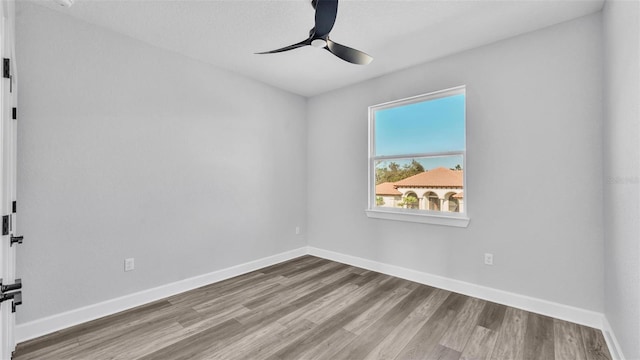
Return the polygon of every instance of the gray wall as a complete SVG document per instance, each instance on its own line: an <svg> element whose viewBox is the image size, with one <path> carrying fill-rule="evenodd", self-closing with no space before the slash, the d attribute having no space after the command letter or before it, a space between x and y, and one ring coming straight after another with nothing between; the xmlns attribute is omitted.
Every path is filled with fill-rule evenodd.
<svg viewBox="0 0 640 360"><path fill-rule="evenodd" d="M17 17L17 55L20 75L18 172L19 226L26 239L18 253L18 273L23 279L25 300L17 319L21 323L257 259L306 245L305 235L295 235L296 224L306 228L306 142L305 99L84 23L32 4L20 2ZM137 270L124 273L123 259L134 256Z"/></svg>
<svg viewBox="0 0 640 360"><path fill-rule="evenodd" d="M312 98L308 102L309 140L308 159L309 245L316 247L525 295L596 311L603 311L602 126L602 58L600 13L478 48ZM471 220L468 228L456 228L367 218L364 211L367 205L367 106L464 84L467 88L467 115L468 137L466 202ZM483 252L493 252L495 265L491 267L483 264Z"/></svg>
<svg viewBox="0 0 640 360"><path fill-rule="evenodd" d="M605 76L604 151L605 249L605 271L604 312L612 327L627 359L640 359L640 265L640 80L640 4L636 1L607 1L603 11L603 21L605 48Z"/></svg>

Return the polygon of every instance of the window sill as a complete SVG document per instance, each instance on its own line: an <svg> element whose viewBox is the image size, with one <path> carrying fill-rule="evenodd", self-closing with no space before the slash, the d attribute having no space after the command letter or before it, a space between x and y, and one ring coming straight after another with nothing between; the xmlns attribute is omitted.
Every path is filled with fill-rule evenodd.
<svg viewBox="0 0 640 360"><path fill-rule="evenodd" d="M411 222L431 224L456 227L467 227L470 220L467 216L446 216L431 214L422 214L410 212L377 210L367 209L365 212L369 218Z"/></svg>

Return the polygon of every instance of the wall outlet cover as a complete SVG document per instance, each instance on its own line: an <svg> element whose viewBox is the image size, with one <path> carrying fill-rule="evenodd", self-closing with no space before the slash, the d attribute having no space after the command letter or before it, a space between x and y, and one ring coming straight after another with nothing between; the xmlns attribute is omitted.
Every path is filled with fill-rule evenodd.
<svg viewBox="0 0 640 360"><path fill-rule="evenodd" d="M126 260L125 258L124 264L125 268L123 269L126 271L131 271L135 269L135 267L134 258L127 258Z"/></svg>

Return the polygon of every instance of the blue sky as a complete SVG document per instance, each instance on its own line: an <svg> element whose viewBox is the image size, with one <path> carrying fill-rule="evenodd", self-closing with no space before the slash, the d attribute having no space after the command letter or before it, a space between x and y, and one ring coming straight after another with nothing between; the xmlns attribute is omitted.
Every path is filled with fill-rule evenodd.
<svg viewBox="0 0 640 360"><path fill-rule="evenodd" d="M465 98L463 94L446 97L377 111L375 115L375 132L376 156L428 153L465 150ZM446 158L434 161L442 161L444 166Z"/></svg>

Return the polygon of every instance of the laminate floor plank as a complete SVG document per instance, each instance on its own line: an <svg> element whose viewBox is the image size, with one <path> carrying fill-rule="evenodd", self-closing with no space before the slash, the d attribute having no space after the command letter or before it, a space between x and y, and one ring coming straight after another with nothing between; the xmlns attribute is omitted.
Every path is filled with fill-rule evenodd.
<svg viewBox="0 0 640 360"><path fill-rule="evenodd" d="M419 305L395 328L378 344L371 350L365 359L368 360L385 360L394 359L425 324L447 298L451 293L444 290L436 289Z"/></svg>
<svg viewBox="0 0 640 360"><path fill-rule="evenodd" d="M553 319L549 317L537 314L529 313L528 316L527 327L524 344L524 359L529 360L547 360L555 358L554 339L554 332Z"/></svg>
<svg viewBox="0 0 640 360"><path fill-rule="evenodd" d="M281 331L271 333L257 339L243 348L233 347L233 351L229 351L229 356L223 359L227 360L260 359L267 358L291 343L301 338L308 336L309 332L314 329L317 325L307 320L301 319L301 320L291 324L291 326L283 326ZM216 355L219 357L227 353L221 352Z"/></svg>
<svg viewBox="0 0 640 360"><path fill-rule="evenodd" d="M93 332L88 332L78 336L79 344L77 350L92 354L97 353L96 357L100 357L100 353L104 352L108 353L109 349L121 347L127 349L127 344L136 342L150 334L149 328L154 328L153 335L163 331L168 328L182 329L182 326L177 322L183 311L171 311L171 309L164 309L153 316L147 316L145 320L139 319L133 320L127 327L118 327L103 329Z"/></svg>
<svg viewBox="0 0 640 360"><path fill-rule="evenodd" d="M346 265L329 261L324 259L317 261L311 261L301 266L292 268L287 266L282 268L275 273L282 276L287 277L293 277L299 274L304 273L310 273L314 270L320 268L328 266L339 266L341 267ZM274 274L274 273L262 272L268 274Z"/></svg>
<svg viewBox="0 0 640 360"><path fill-rule="evenodd" d="M395 359L407 359L415 360L420 359L430 360L431 354L437 347L440 340L449 328L459 311L470 298L460 294L455 293L451 293L447 298L426 323L422 327L400 353Z"/></svg>
<svg viewBox="0 0 640 360"><path fill-rule="evenodd" d="M163 309L167 309L171 307L170 303L166 301L158 301L146 305L125 311L68 328L43 337L38 338L19 344L19 347L25 349L26 353L49 348L54 345L59 344L63 344L68 340L72 342L77 342L79 337L88 333L98 333L102 330L117 329L123 326L131 326L132 319L135 322L135 317L140 316L140 317L153 316Z"/></svg>
<svg viewBox="0 0 640 360"><path fill-rule="evenodd" d="M215 341L205 348L201 349L197 354L193 355L194 358L208 359L225 358L229 353L228 351L235 347L239 347L243 348L248 344L256 343L260 338L282 331L285 327L276 322L270 322L263 324L241 324L239 331L231 331L222 335L217 337Z"/></svg>
<svg viewBox="0 0 640 360"><path fill-rule="evenodd" d="M76 339L72 339L57 343L53 346L50 346L31 351L28 347L29 351L23 353L18 349L20 360L54 359L67 359L74 355L83 354L83 352L76 351L80 341ZM13 359L17 358L15 353L14 353Z"/></svg>
<svg viewBox="0 0 640 360"><path fill-rule="evenodd" d="M198 288L190 291L188 296L184 296L183 294L179 294L166 298L167 301L174 305L192 306L200 302L210 300L214 296L221 296L254 286L263 282L270 278L270 277L258 272L253 272L248 274L242 275L216 283Z"/></svg>
<svg viewBox="0 0 640 360"><path fill-rule="evenodd" d="M474 298L469 298L465 304L456 316L456 317L439 343L448 348L457 351L461 353L464 349L470 337L478 322L478 319L484 307L486 302L482 300Z"/></svg>
<svg viewBox="0 0 640 360"><path fill-rule="evenodd" d="M428 358L430 360L458 360L462 354L460 352L439 344L437 345Z"/></svg>
<svg viewBox="0 0 640 360"><path fill-rule="evenodd" d="M557 319L553 319L554 333L554 344L555 360L586 360L586 356L584 344L581 332L579 327L577 324L571 323Z"/></svg>
<svg viewBox="0 0 640 360"><path fill-rule="evenodd" d="M329 260L307 255L287 261L273 265L256 271L265 274L269 274L288 271L293 268L299 268L306 265L314 263L326 264L326 263L330 262Z"/></svg>
<svg viewBox="0 0 640 360"><path fill-rule="evenodd" d="M345 272L350 274L361 275L361 276L372 272L368 271L354 271L354 268L350 267L347 267L343 270L337 271L333 274L330 274L321 278L319 278L316 280L326 284L332 282L345 275Z"/></svg>
<svg viewBox="0 0 640 360"><path fill-rule="evenodd" d="M365 297L370 296L374 293L380 290L379 283L375 281L371 281L367 283L357 287L350 292L349 296L340 297L336 297L330 302L312 311L307 312L302 316L306 319L315 323L319 324L323 322L328 318L342 311L356 302ZM379 302L373 305L374 306L386 300L391 296L392 292L387 292L385 297L381 297Z"/></svg>
<svg viewBox="0 0 640 360"><path fill-rule="evenodd" d="M343 285L356 280L361 275L349 274L332 283L325 285L321 283L311 284L309 292L303 293L290 293L288 302L285 295L282 298L282 302L271 304L262 308L253 309L246 314L238 317L237 320L246 324L257 323L269 321L276 321L282 317L306 305L310 302L331 292Z"/></svg>
<svg viewBox="0 0 640 360"><path fill-rule="evenodd" d="M386 275L311 256L304 256L208 285L19 344L13 356L13 360L106 360L173 359L240 360L250 359L309 360L388 360L393 359L494 360L565 359L612 360L601 331Z"/></svg>
<svg viewBox="0 0 640 360"><path fill-rule="evenodd" d="M288 275L289 276L280 275L284 278L283 285L294 286L306 281L311 282L318 282L332 275L341 276L338 274L343 274L349 270L349 266L339 263L330 262L302 271L297 271Z"/></svg>
<svg viewBox="0 0 640 360"><path fill-rule="evenodd" d="M247 298L251 298L255 296L264 294L266 292L273 293L277 293L285 287L279 283L277 278L273 278L245 289L239 289L236 291L219 295L212 297L210 294L208 299L199 296L197 300L191 301L187 304L181 303L175 305L192 308L198 311L206 312L207 309L224 307L246 301ZM251 308L245 304L246 307Z"/></svg>
<svg viewBox="0 0 640 360"><path fill-rule="evenodd" d="M101 359L108 358L120 358L124 359L140 357L154 350L161 346L179 341L189 336L189 334L182 331L183 328L176 320L177 315L172 317L169 313L166 316L148 323L140 323L130 328L105 333L100 336L89 335L79 339L79 343L76 349L77 352L89 358ZM154 330L149 331L150 328Z"/></svg>
<svg viewBox="0 0 640 360"><path fill-rule="evenodd" d="M353 284L360 286L370 282L374 282L379 284L384 281L388 280L390 277L386 275L374 272L368 272L364 274L356 276L353 281ZM397 281L401 279L393 278ZM354 275L356 273L350 273ZM398 282L395 283L398 284Z"/></svg>
<svg viewBox="0 0 640 360"><path fill-rule="evenodd" d="M358 316L363 311L371 307L382 298L383 298L393 291L394 286L398 282L388 276L386 281L381 282L379 287L373 292L367 294L343 309L329 317L310 333L308 337L299 340L282 349L271 357L272 360L281 359L288 359L299 358L301 354L310 349L314 349L333 334Z"/></svg>
<svg viewBox="0 0 640 360"><path fill-rule="evenodd" d="M248 311L249 310L241 306L237 306L223 311L215 316L205 318L198 322L186 326L174 336L165 337L163 338L159 336L158 330L155 326L149 335L153 338L158 340L156 341L152 341L156 350L163 347L167 347L194 335L198 334L232 320ZM148 352L146 355L152 352Z"/></svg>
<svg viewBox="0 0 640 360"><path fill-rule="evenodd" d="M328 334L324 339L314 346L309 348L305 351L302 351L299 355L294 358L298 359L335 359L336 354L341 349L352 341L355 337L355 335L341 328L340 328ZM281 357L282 360L293 359L286 354L285 357Z"/></svg>
<svg viewBox="0 0 640 360"><path fill-rule="evenodd" d="M607 346L603 335L601 331L585 326L581 326L580 328L585 348L586 354L586 358L589 360L611 360L612 358Z"/></svg>
<svg viewBox="0 0 640 360"><path fill-rule="evenodd" d="M378 303L371 308L365 311L348 324L344 326L345 330L358 335L362 334L368 327L375 323L381 318L390 310L392 309L412 291L407 288L402 287L394 291L385 300Z"/></svg>
<svg viewBox="0 0 640 360"><path fill-rule="evenodd" d="M191 308L186 308L183 312L177 319L177 323L181 325L184 328L188 327L194 324L201 322L203 318L202 314L195 310Z"/></svg>
<svg viewBox="0 0 640 360"><path fill-rule="evenodd" d="M435 290L426 286L415 288L412 292L405 296L391 308L371 326L367 327L365 331L347 346L334 358L349 360L364 359L379 342L383 340L386 336L413 311Z"/></svg>
<svg viewBox="0 0 640 360"><path fill-rule="evenodd" d="M330 305L338 299L347 297L355 291L358 287L357 285L347 283L325 295L293 311L277 320L282 325L288 326L303 319L308 321L306 315L320 311Z"/></svg>
<svg viewBox="0 0 640 360"><path fill-rule="evenodd" d="M363 268L355 267L351 266L349 271L360 275L364 275L366 273L371 271Z"/></svg>
<svg viewBox="0 0 640 360"><path fill-rule="evenodd" d="M241 305L236 305L226 308L215 309L216 311L211 310L204 313L198 312L202 315L199 321L188 324L181 324L186 331L193 332L200 331L231 319L236 319L241 316L248 313L250 310Z"/></svg>
<svg viewBox="0 0 640 360"><path fill-rule="evenodd" d="M242 330L242 324L233 319L192 335L182 340L167 346L160 345L158 350L139 358L145 360L161 360L168 359L179 360L195 358L211 347L225 339L233 334L239 334Z"/></svg>
<svg viewBox="0 0 640 360"><path fill-rule="evenodd" d="M492 354L491 359L496 360L525 360L524 355L524 343L527 326L528 313L523 310L512 308L507 308L505 312L504 319L501 328L498 330L499 334Z"/></svg>
<svg viewBox="0 0 640 360"><path fill-rule="evenodd" d="M263 308L271 306L275 302L281 302L281 300L288 300L288 293L304 293L310 289L317 289L327 284L317 281L329 275L337 273L342 275L335 280L337 280L349 274L343 266L331 266L332 264L328 264L329 266L323 267L307 272L304 277L299 278L278 289L261 293L259 296L251 298L245 297L243 305L251 309Z"/></svg>
<svg viewBox="0 0 640 360"><path fill-rule="evenodd" d="M340 266L343 264L337 264L323 259L315 262L313 257L306 257L301 260L306 260L301 266L298 259L294 262L295 266L286 266L282 264L274 265L277 268L270 271L262 270L258 270L216 283L198 288L190 292L190 296L186 297L181 294L166 299L175 305L192 306L211 300L213 298L219 298L223 296L236 294L240 291L245 291L259 285L281 282L287 278L281 275L281 273L289 273L294 270L298 273L307 273L311 275L314 270L323 266ZM304 271L299 270L304 267Z"/></svg>
<svg viewBox="0 0 640 360"><path fill-rule="evenodd" d="M489 358L497 340L497 332L482 326L477 326L474 330L461 355L460 360L484 360Z"/></svg>
<svg viewBox="0 0 640 360"><path fill-rule="evenodd" d="M265 338L272 334L277 334L287 329L285 327L276 322L273 322L248 333L240 336L234 336L229 338L225 341L220 343L218 347L210 349L208 352L203 352L198 355L211 360L226 360L236 353L245 351L251 347L261 343L261 339Z"/></svg>
<svg viewBox="0 0 640 360"><path fill-rule="evenodd" d="M107 343L94 343L92 347L88 349L83 347L81 348L83 352L91 355L91 358L100 359L110 358L116 360L125 360L135 358L139 358L153 352L157 349L159 344L173 343L190 336L180 330L184 329L178 323L171 323L161 327L158 327L152 332L142 330L139 332L126 334L121 337L113 339Z"/></svg>
<svg viewBox="0 0 640 360"><path fill-rule="evenodd" d="M328 284L324 284L320 282L310 282L298 287L294 289L290 288L280 293L272 294L267 298L262 298L259 304L253 303L252 308L246 307L251 310L246 317L240 318L241 322L247 322L251 320L245 318L255 318L283 307L291 306L293 301L297 301L301 298L305 301L310 298L309 294L315 294L318 296L323 296L348 282L348 278ZM238 301L245 307L245 301Z"/></svg>
<svg viewBox="0 0 640 360"><path fill-rule="evenodd" d="M478 325L483 327L497 332L502 325L507 307L503 305L487 301L478 319Z"/></svg>

